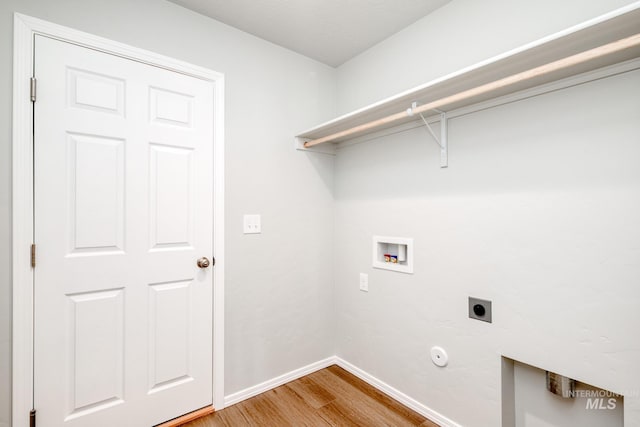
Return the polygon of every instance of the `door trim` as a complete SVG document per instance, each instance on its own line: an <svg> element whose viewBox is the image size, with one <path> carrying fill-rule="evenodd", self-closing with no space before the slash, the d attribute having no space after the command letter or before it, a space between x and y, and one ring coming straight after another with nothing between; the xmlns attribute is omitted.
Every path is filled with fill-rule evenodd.
<svg viewBox="0 0 640 427"><path fill-rule="evenodd" d="M33 407L33 334L34 272L31 266L30 249L34 237L33 232L34 217L33 204L33 112L30 97L30 78L33 74L34 36L38 34L212 82L214 86L214 166L213 249L216 261L213 271L213 396L213 406L218 410L224 408L224 176L224 74L165 56L21 14L14 13L13 96L12 155L12 285L13 292L12 313L12 425L16 427L27 426L29 421L29 412Z"/></svg>

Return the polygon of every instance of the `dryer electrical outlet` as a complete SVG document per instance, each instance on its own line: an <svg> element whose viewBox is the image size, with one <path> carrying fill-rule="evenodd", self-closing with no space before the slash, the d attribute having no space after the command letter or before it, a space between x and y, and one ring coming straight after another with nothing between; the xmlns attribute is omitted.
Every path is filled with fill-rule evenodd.
<svg viewBox="0 0 640 427"><path fill-rule="evenodd" d="M487 322L492 324L492 302L488 300L484 300L477 298L469 297L468 301L469 317L470 318Z"/></svg>

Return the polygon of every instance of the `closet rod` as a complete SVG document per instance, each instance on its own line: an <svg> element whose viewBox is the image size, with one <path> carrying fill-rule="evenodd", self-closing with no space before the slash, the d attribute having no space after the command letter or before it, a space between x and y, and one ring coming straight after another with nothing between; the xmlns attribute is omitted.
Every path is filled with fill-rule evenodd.
<svg viewBox="0 0 640 427"><path fill-rule="evenodd" d="M524 81L538 77L573 66L607 55L640 45L640 33L632 36L604 45L527 70L489 83L412 108L338 132L305 142L304 147L310 147L379 127L386 124L392 123L410 116L439 108L452 103L457 102L480 95Z"/></svg>

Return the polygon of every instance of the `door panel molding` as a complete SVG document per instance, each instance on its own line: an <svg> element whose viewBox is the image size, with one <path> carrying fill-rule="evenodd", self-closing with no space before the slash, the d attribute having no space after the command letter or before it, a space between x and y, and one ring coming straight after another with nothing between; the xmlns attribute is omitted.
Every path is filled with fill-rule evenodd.
<svg viewBox="0 0 640 427"><path fill-rule="evenodd" d="M14 20L13 98L12 155L12 283L13 287L12 340L12 426L17 427L27 426L29 422L29 412L33 407L33 331L34 271L31 265L30 253L34 237L33 232L34 215L33 204L33 118L30 91L30 80L33 74L34 36L38 34L186 75L212 82L214 89L214 168L213 251L216 258L216 264L213 270L213 377L214 407L221 410L224 405L224 75L192 64L22 14L16 13ZM182 119L178 111L167 111L167 116L171 113Z"/></svg>

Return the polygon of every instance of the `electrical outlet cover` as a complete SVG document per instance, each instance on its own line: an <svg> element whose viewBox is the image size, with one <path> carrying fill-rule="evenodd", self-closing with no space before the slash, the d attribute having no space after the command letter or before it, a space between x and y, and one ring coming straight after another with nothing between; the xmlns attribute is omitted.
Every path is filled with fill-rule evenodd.
<svg viewBox="0 0 640 427"><path fill-rule="evenodd" d="M243 228L244 234L261 234L261 216L256 214L250 215L244 215Z"/></svg>
<svg viewBox="0 0 640 427"><path fill-rule="evenodd" d="M480 298L469 297L468 302L468 314L470 318L490 323L492 323L492 302L488 300L478 299Z"/></svg>
<svg viewBox="0 0 640 427"><path fill-rule="evenodd" d="M368 274L362 273L360 273L360 290L366 292L368 292Z"/></svg>

